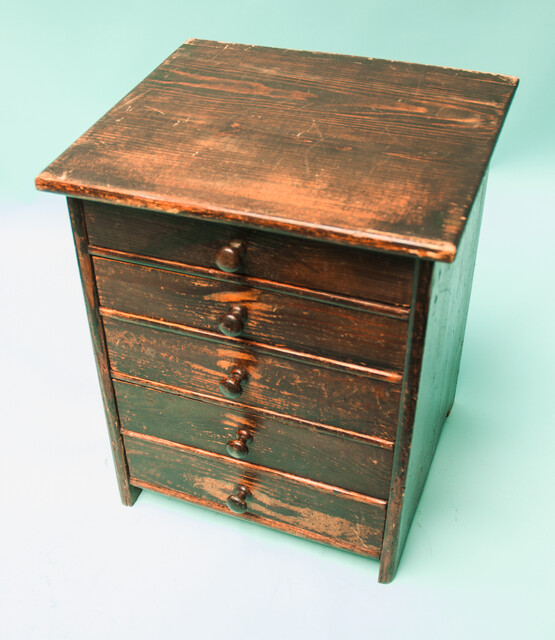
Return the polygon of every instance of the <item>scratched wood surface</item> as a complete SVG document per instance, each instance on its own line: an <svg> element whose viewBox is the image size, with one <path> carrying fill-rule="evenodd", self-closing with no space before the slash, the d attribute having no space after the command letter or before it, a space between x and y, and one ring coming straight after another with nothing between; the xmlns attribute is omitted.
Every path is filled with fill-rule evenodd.
<svg viewBox="0 0 555 640"><path fill-rule="evenodd" d="M518 81L511 77L382 60L193 40L185 43L36 178L37 188L177 213L182 212L356 245L452 262L468 215L489 160Z"/></svg>
<svg viewBox="0 0 555 640"><path fill-rule="evenodd" d="M327 424L351 431L373 436L392 442L396 431L400 385L371 378L364 374L313 365L310 361L303 362L287 359L241 344L228 345L181 332L168 331L163 328L134 323L106 316L104 322L111 365L116 377L122 374L173 386L218 398L223 397L219 389L219 382L236 366L244 367L248 372L248 379L243 385L243 393L236 402L237 407L258 407L321 424Z"/></svg>
<svg viewBox="0 0 555 640"><path fill-rule="evenodd" d="M321 291L404 307L410 303L412 290L413 260L370 251L351 248L347 250L339 245L320 241L313 241L221 223L209 224L202 220L96 202L82 201L90 241L94 246L173 262L186 267L193 265L210 269L213 274L239 281L256 279L273 283L285 283L311 290ZM225 274L216 267L217 252L234 240L241 240L246 249L237 274Z"/></svg>
<svg viewBox="0 0 555 640"><path fill-rule="evenodd" d="M247 444L248 451L245 461L344 488L378 498L388 499L393 451L341 436L331 430L319 429L282 420L272 419L244 408L239 409L213 402L202 401L115 380L114 384L122 429L152 436L227 456L226 445L237 438L237 431L243 429L248 431L252 439Z"/></svg>
<svg viewBox="0 0 555 640"><path fill-rule="evenodd" d="M240 320L244 330L234 339L245 343L256 342L285 347L309 354L321 355L339 360L403 372L408 321L400 319L301 298L219 280L196 277L118 261L95 258L94 263L101 306L128 313L212 331L221 339L233 341L219 330L220 319L236 304L240 304L245 317Z"/></svg>
<svg viewBox="0 0 555 640"><path fill-rule="evenodd" d="M247 500L247 511L238 517L274 527L279 527L298 535L316 536L322 541L372 556L379 556L385 516L385 501L377 500L323 484L301 480L236 460L230 460L191 448L136 437L124 436L132 483L150 488L169 489L176 496L231 513L226 507L226 499L235 492L237 485L246 485L252 494Z"/></svg>

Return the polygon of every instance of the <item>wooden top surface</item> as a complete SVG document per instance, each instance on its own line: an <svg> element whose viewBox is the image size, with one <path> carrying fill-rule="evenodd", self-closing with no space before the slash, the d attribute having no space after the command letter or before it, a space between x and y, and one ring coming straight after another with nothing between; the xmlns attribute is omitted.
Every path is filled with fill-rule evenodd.
<svg viewBox="0 0 555 640"><path fill-rule="evenodd" d="M510 77L383 60L194 40L185 43L36 178L38 189L176 213L188 213L389 251L451 262L518 81Z"/></svg>

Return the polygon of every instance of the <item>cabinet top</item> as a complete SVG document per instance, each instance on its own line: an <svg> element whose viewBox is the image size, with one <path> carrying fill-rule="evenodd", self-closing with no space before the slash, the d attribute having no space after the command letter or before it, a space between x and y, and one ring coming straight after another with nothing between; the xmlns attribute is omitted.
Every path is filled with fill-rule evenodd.
<svg viewBox="0 0 555 640"><path fill-rule="evenodd" d="M189 40L177 50L38 176L37 188L74 196L240 223L353 245L451 262L518 82L512 77L385 60L196 40Z"/></svg>

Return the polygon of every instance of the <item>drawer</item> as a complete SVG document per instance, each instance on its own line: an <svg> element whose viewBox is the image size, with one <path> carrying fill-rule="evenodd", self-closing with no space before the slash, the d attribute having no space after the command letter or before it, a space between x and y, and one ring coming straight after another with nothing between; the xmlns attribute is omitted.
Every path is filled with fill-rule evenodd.
<svg viewBox="0 0 555 640"><path fill-rule="evenodd" d="M87 201L83 205L89 240L94 246L218 270L215 256L233 240L244 241L245 251L239 265L238 273L257 278L395 305L410 306L412 288L414 260L404 257L394 257L361 249L345 248L326 242L302 239L285 235L173 215Z"/></svg>
<svg viewBox="0 0 555 640"><path fill-rule="evenodd" d="M387 498L389 494L393 450L375 446L325 430L258 415L249 410L238 410L225 405L205 402L132 384L114 381L121 427L127 431L143 434L231 457L239 457L251 463L315 480L379 498ZM231 456L226 449L230 443Z"/></svg>
<svg viewBox="0 0 555 640"><path fill-rule="evenodd" d="M239 517L361 553L378 557L381 548L386 506L386 502L322 484L297 479L287 475L262 469L244 462L224 459L217 455L202 452L188 447L124 436L131 483L137 486L165 491L171 495L206 506L232 513L226 506L227 497L237 494L237 485L245 485L251 492L244 503L246 510Z"/></svg>
<svg viewBox="0 0 555 640"><path fill-rule="evenodd" d="M318 366L309 361L285 358L264 350L241 344L231 345L186 333L104 317L104 323L111 366L116 377L121 374L172 386L192 392L222 399L221 380L227 380L226 389L233 388L231 372L237 368L246 370L249 379L242 382L235 376L239 394L232 404L258 408L377 437L392 442L395 437L401 385L346 369Z"/></svg>
<svg viewBox="0 0 555 640"><path fill-rule="evenodd" d="M246 340L270 344L344 361L403 371L408 324L406 320L366 311L251 287L217 279L186 275L165 270L95 257L94 263L101 306L133 314L190 326L222 334L227 332ZM227 315L224 325L219 331L219 321ZM242 306L240 310L232 307L238 304Z"/></svg>

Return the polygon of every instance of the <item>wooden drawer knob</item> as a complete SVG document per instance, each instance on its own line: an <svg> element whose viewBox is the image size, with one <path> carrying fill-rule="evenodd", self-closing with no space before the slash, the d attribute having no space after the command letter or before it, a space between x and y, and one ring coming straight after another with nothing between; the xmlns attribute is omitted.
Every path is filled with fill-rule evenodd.
<svg viewBox="0 0 555 640"><path fill-rule="evenodd" d="M245 320L247 319L247 309L242 305L236 304L231 306L225 314L220 317L218 325L220 332L227 336L236 337L240 336L243 333Z"/></svg>
<svg viewBox="0 0 555 640"><path fill-rule="evenodd" d="M249 450L247 443L252 441L252 434L246 429L242 428L237 430L236 439L230 440L227 444L226 449L229 455L238 459L244 459L248 456Z"/></svg>
<svg viewBox="0 0 555 640"><path fill-rule="evenodd" d="M219 387L222 394L229 399L237 399L243 393L242 383L248 379L248 373L243 367L234 367L228 376L220 380Z"/></svg>
<svg viewBox="0 0 555 640"><path fill-rule="evenodd" d="M246 512L247 508L247 504L246 500L251 494L250 490L246 486L242 485L238 485L236 489L236 493L231 495L227 497L226 503L227 507L233 512L239 514Z"/></svg>
<svg viewBox="0 0 555 640"><path fill-rule="evenodd" d="M246 250L245 245L242 241L236 240L232 240L217 253L216 259L216 263L219 269L225 272L232 273L239 271L242 265L242 259Z"/></svg>

